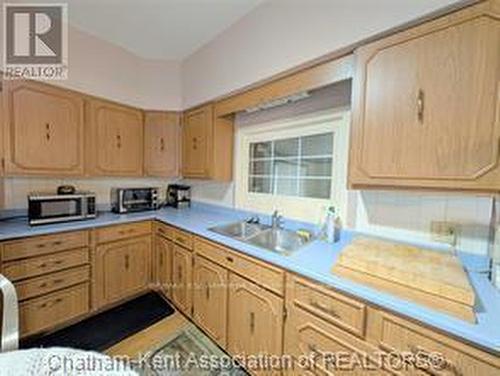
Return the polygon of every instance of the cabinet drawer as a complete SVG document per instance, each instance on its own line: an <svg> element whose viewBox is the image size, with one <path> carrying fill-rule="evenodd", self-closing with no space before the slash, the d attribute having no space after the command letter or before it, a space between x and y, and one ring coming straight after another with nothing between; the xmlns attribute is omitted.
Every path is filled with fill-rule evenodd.
<svg viewBox="0 0 500 376"><path fill-rule="evenodd" d="M365 341L356 337L304 310L295 306L290 306L288 318L285 325L285 332L284 353L290 355L297 361L302 357L302 362L297 363L295 370L286 373L287 376L296 375L386 375L390 374L384 370L384 363L376 356L377 348ZM348 361L328 362L328 356L332 357L338 354ZM364 361L352 361L355 359Z"/></svg>
<svg viewBox="0 0 500 376"><path fill-rule="evenodd" d="M41 331L50 329L56 326L86 313L89 311L89 285L86 283L38 298L32 299L20 304L20 328L22 336L33 334Z"/></svg>
<svg viewBox="0 0 500 376"><path fill-rule="evenodd" d="M155 233L168 239L171 240L173 239L173 231L172 227L169 226L161 223L156 222L155 225Z"/></svg>
<svg viewBox="0 0 500 376"><path fill-rule="evenodd" d="M245 277L281 296L284 296L284 272L280 269L252 258L237 253L229 249L211 242L203 240L197 238L194 245L196 253Z"/></svg>
<svg viewBox="0 0 500 376"><path fill-rule="evenodd" d="M197 253L202 256L220 265L225 266L229 266L227 265L232 258L228 255L228 250L223 247L217 245L213 243L196 238L194 244L194 248Z"/></svg>
<svg viewBox="0 0 500 376"><path fill-rule="evenodd" d="M89 266L83 266L60 272L53 273L43 276L22 281L15 284L19 301L45 294L57 290L82 283L89 280Z"/></svg>
<svg viewBox="0 0 500 376"><path fill-rule="evenodd" d="M366 306L362 303L335 292L322 286L312 283L304 279L295 276L291 276L291 284L288 298L294 305L302 308L321 318L330 322L358 336L363 337L365 329Z"/></svg>
<svg viewBox="0 0 500 376"><path fill-rule="evenodd" d="M89 262L89 252L87 248L83 248L55 254L32 258L24 260L9 262L2 265L2 273L12 281L23 279L61 270L85 264Z"/></svg>
<svg viewBox="0 0 500 376"><path fill-rule="evenodd" d="M112 226L101 228L96 230L96 239L97 243L103 243L110 242L131 237L150 234L151 232L151 224L148 220L143 222L139 222L127 224Z"/></svg>
<svg viewBox="0 0 500 376"><path fill-rule="evenodd" d="M283 270L249 257L237 254L231 251L228 251L227 262L227 267L233 271L251 280L277 294L283 297L284 293L284 281L285 275Z"/></svg>
<svg viewBox="0 0 500 376"><path fill-rule="evenodd" d="M84 247L88 245L88 234L85 230L81 232L75 232L55 234L56 235L41 236L5 243L2 258L4 262L14 260L30 257L72 249Z"/></svg>
<svg viewBox="0 0 500 376"><path fill-rule="evenodd" d="M444 360L434 367L421 362L424 371L434 375L472 375L491 376L500 374L500 359L494 356L440 334L435 331L417 325L395 316L379 311L379 332L377 336L380 349L389 352L393 351L413 353L415 360L425 358L429 355L439 354ZM415 366L414 362L410 360L410 366Z"/></svg>
<svg viewBox="0 0 500 376"><path fill-rule="evenodd" d="M190 234L184 231L174 228L172 228L172 240L177 244L187 249L192 250L193 248L193 236Z"/></svg>

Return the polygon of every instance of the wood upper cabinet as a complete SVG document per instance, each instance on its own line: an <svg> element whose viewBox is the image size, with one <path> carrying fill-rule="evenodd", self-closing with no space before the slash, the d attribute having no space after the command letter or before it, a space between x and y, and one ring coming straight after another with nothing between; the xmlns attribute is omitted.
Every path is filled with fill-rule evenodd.
<svg viewBox="0 0 500 376"><path fill-rule="evenodd" d="M193 272L193 319L199 325L221 346L225 346L226 340L227 310L228 278L228 271L220 266L199 256L195 256Z"/></svg>
<svg viewBox="0 0 500 376"><path fill-rule="evenodd" d="M88 169L88 174L102 176L141 176L143 169L143 157L144 137L143 116L141 111L133 108L101 100L92 99L88 101L87 111L88 129L86 146Z"/></svg>
<svg viewBox="0 0 500 376"><path fill-rule="evenodd" d="M175 177L179 175L180 149L180 114L172 112L147 111L145 115L144 155L144 169L145 175L165 177Z"/></svg>
<svg viewBox="0 0 500 376"><path fill-rule="evenodd" d="M210 174L210 153L212 146L213 114L213 109L211 105L202 107L189 111L184 114L184 118L182 134L183 159L182 168L182 173L184 177L199 178L207 178Z"/></svg>
<svg viewBox="0 0 500 376"><path fill-rule="evenodd" d="M174 245L171 241L160 235L155 235L155 254L156 276L156 281L160 286L163 292L169 297L171 296L172 276L172 267L173 249Z"/></svg>
<svg viewBox="0 0 500 376"><path fill-rule="evenodd" d="M150 277L151 249L151 237L146 235L98 245L95 251L96 253L94 268L96 273L96 286L95 290L98 297L98 307L103 306L128 297L147 289Z"/></svg>
<svg viewBox="0 0 500 376"><path fill-rule="evenodd" d="M272 293L236 275L231 273L229 279L229 301L227 347L228 351L233 355L244 354L248 355L267 354L282 355L283 323L283 300Z"/></svg>
<svg viewBox="0 0 500 376"><path fill-rule="evenodd" d="M4 144L5 152L5 169L7 174L14 175L83 175L84 169L84 102L83 97L75 93L48 85L30 81L13 80L4 82L5 136Z"/></svg>
<svg viewBox="0 0 500 376"><path fill-rule="evenodd" d="M191 251L175 244L173 248L172 269L172 291L171 293L173 302L176 304L177 308L181 310L185 315L191 316L192 298L192 256Z"/></svg>
<svg viewBox="0 0 500 376"><path fill-rule="evenodd" d="M474 190L500 190L500 49L500 15L492 2L486 2L362 47L356 51L357 66L355 75L349 182L351 186L396 186Z"/></svg>
<svg viewBox="0 0 500 376"><path fill-rule="evenodd" d="M212 104L186 111L183 116L182 135L182 176L188 178L199 178L223 181L232 181L233 141L234 134L232 117L218 117L216 107Z"/></svg>

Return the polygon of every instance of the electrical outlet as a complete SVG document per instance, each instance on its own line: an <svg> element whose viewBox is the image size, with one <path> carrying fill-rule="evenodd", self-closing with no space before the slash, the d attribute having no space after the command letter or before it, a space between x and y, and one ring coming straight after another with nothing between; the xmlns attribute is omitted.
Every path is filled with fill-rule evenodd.
<svg viewBox="0 0 500 376"><path fill-rule="evenodd" d="M431 221L431 236L432 240L437 242L444 243L448 244L452 246L455 246L457 242L458 230L458 226L456 223L441 221Z"/></svg>

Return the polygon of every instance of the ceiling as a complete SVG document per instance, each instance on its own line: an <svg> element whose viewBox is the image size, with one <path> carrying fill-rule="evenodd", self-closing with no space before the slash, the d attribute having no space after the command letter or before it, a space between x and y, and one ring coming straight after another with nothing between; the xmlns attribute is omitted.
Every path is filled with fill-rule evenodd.
<svg viewBox="0 0 500 376"><path fill-rule="evenodd" d="M92 35L125 48L136 55L148 59L182 60L211 40L254 8L264 0L63 0L36 0L29 3L41 2L67 3L70 24Z"/></svg>

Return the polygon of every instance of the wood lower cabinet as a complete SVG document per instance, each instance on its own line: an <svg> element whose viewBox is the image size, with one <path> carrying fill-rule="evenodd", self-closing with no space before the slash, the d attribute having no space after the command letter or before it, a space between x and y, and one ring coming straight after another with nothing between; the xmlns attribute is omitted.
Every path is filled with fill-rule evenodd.
<svg viewBox="0 0 500 376"><path fill-rule="evenodd" d="M21 303L19 308L20 312L20 320L21 336L26 336L51 329L88 313L89 309L90 292L88 283L84 283L73 287L30 300Z"/></svg>
<svg viewBox="0 0 500 376"><path fill-rule="evenodd" d="M172 281L172 266L173 252L174 244L168 239L160 235L155 235L155 254L156 276L156 282L159 286L161 290L165 293L167 297L171 297Z"/></svg>
<svg viewBox="0 0 500 376"><path fill-rule="evenodd" d="M115 242L98 245L95 251L96 257L94 268L96 268L96 287L97 303L99 307L107 305L126 298L147 289L150 279L151 249L151 238L149 235L120 240Z"/></svg>
<svg viewBox="0 0 500 376"><path fill-rule="evenodd" d="M416 27L361 47L356 51L356 69L353 99L353 117L349 174L349 182L351 187L378 186L500 191L500 124L499 109L500 55L497 50L500 43L500 15L497 1L485 1L478 5Z"/></svg>
<svg viewBox="0 0 500 376"><path fill-rule="evenodd" d="M179 157L180 147L180 113L171 112L147 111L145 115L144 155L144 174L150 176L171 177L175 177L179 175L180 156Z"/></svg>
<svg viewBox="0 0 500 376"><path fill-rule="evenodd" d="M228 271L220 266L199 256L195 256L193 271L193 320L201 327L221 346L225 346L226 342L227 316L228 292Z"/></svg>
<svg viewBox="0 0 500 376"><path fill-rule="evenodd" d="M3 81L5 93L5 171L7 175L53 175L57 176L72 175L84 175L84 97L73 92L37 82L20 80Z"/></svg>
<svg viewBox="0 0 500 376"><path fill-rule="evenodd" d="M171 291L172 301L174 302L178 309L188 316L191 316L192 300L192 255L190 251L176 244L173 246L172 267L172 293Z"/></svg>
<svg viewBox="0 0 500 376"><path fill-rule="evenodd" d="M231 273L229 277L229 298L227 348L232 355L254 355L263 354L282 355L283 327L283 299L247 280Z"/></svg>
<svg viewBox="0 0 500 376"><path fill-rule="evenodd" d="M87 109L88 128L87 133L86 151L87 171L90 175L104 176L142 176L143 170L143 159L144 137L143 116L141 111L134 108L96 99L88 100Z"/></svg>

